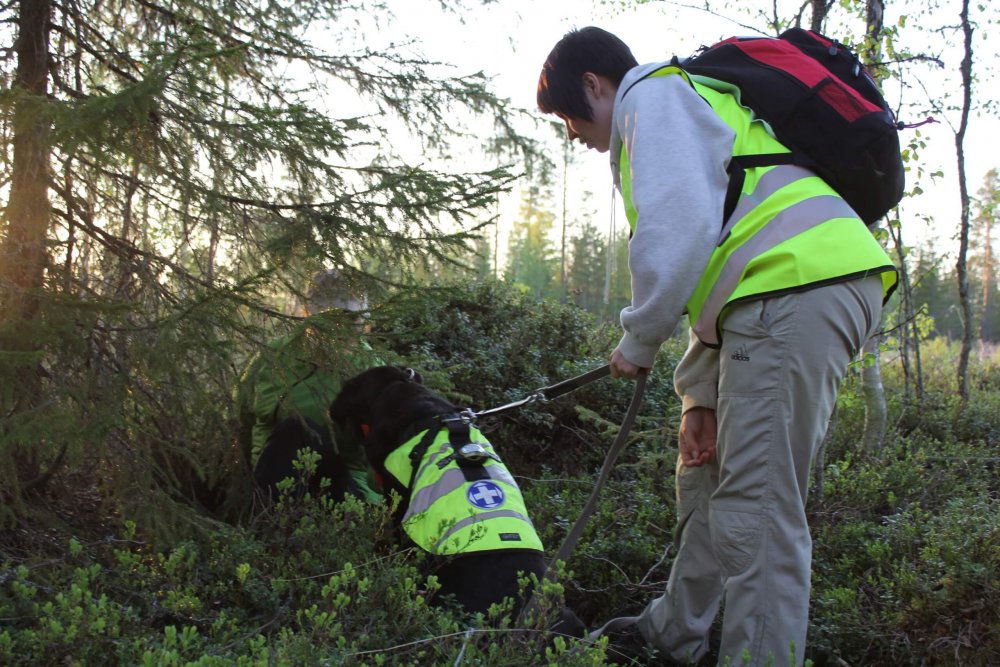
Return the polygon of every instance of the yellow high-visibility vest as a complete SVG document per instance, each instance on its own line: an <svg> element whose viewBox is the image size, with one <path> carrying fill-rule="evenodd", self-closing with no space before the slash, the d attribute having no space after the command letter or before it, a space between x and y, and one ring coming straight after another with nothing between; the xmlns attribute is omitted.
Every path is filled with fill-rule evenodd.
<svg viewBox="0 0 1000 667"><path fill-rule="evenodd" d="M543 546L529 518L520 489L489 443L476 428L469 428L470 441L481 445L489 457L471 474L467 474L458 463L448 429L442 426L424 452L414 475L411 454L428 432L422 431L395 450L385 459L384 467L402 486L410 488L409 506L402 520L402 527L409 537L425 551L440 555L448 555L497 550L530 550L543 551Z"/></svg>
<svg viewBox="0 0 1000 667"><path fill-rule="evenodd" d="M897 283L896 267L854 210L824 181L806 168L792 165L747 168L742 190L730 218L720 224L719 242L685 307L696 336L706 345L717 348L721 343L721 325L727 306L737 303L877 274L882 278L884 300L889 298ZM789 152L787 148L773 137L764 123L754 119L751 111L739 103L739 91L733 85L704 77L690 76L678 67L668 65L647 76L681 75L735 133L734 156ZM623 143L620 159L620 186L627 216L633 235L639 218L632 198L631 175L626 148Z"/></svg>

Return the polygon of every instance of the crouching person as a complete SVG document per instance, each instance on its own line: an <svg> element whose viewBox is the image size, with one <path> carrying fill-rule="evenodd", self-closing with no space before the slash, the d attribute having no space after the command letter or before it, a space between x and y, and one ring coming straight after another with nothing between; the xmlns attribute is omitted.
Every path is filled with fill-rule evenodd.
<svg viewBox="0 0 1000 667"><path fill-rule="evenodd" d="M344 374L350 375L380 362L363 337L363 314L366 308L365 299L350 289L341 272L333 269L316 273L307 292L304 310L306 317L296 331L271 342L251 360L236 391L241 425L241 445L255 481L258 496L266 505L277 499L280 481L290 477L296 481L290 493L299 497L308 491L314 495L322 491L339 500L349 495L373 503L381 501L381 495L374 487L361 443L344 430L336 427L328 417L328 406L340 389ZM301 453L310 453L316 461L316 471L306 476L294 464Z"/></svg>

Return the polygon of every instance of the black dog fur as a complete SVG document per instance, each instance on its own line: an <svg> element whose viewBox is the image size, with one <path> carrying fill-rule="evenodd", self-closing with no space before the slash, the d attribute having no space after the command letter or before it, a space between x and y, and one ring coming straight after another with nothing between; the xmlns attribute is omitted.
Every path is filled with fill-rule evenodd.
<svg viewBox="0 0 1000 667"><path fill-rule="evenodd" d="M403 499L396 516L397 524L405 513L410 491L395 483L384 467L386 457L420 430L420 425L439 415L458 412L459 408L423 385L421 376L410 369L394 366L383 366L370 369L345 382L330 408L331 418L362 436L362 425L367 425L369 430L364 440L369 463ZM486 611L491 605L509 597L515 600L515 617L524 601L518 598L518 574L533 574L541 581L546 571L543 554L530 550L481 551L459 556L436 557L436 574L441 585L438 596L451 596L465 610L472 613ZM585 631L583 624L570 610L563 610L560 619L551 630L581 637Z"/></svg>
<svg viewBox="0 0 1000 667"><path fill-rule="evenodd" d="M294 416L285 419L277 425L268 439L253 471L258 492L265 506L273 503L279 496L278 483L290 476L294 481L289 498L298 499L307 492L314 496L324 493L339 501L349 495L363 500L363 495L350 475L343 459L335 452L329 436L324 434L324 429L310 419ZM296 470L293 464L299 453L305 450L312 450L319 454L316 470L306 483L302 481L300 471ZM330 484L323 486L319 481L325 478Z"/></svg>

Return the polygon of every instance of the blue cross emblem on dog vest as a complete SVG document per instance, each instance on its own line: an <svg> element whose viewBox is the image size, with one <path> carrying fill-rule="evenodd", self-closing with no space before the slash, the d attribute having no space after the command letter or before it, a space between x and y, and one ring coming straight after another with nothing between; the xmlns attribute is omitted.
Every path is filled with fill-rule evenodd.
<svg viewBox="0 0 1000 667"><path fill-rule="evenodd" d="M488 480L482 480L474 483L470 486L467 492L467 498L470 503L475 506L482 509L493 509L501 506L504 502L504 491L495 483Z"/></svg>

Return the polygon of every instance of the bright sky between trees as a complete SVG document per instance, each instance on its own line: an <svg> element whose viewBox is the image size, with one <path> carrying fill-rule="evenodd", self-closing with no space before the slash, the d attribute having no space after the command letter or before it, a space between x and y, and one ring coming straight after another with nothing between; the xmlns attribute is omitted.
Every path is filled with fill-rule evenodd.
<svg viewBox="0 0 1000 667"><path fill-rule="evenodd" d="M419 42L415 47L430 58L453 64L459 72L483 71L493 78L494 90L523 108L535 110L535 86L541 65L554 43L568 30L594 24L617 34L630 46L640 63L693 54L698 48L734 34L750 35L749 19L732 11L731 21L671 2L653 2L642 5L581 0L560 3L549 0L502 0L459 14L442 12L436 0L388 0L397 17L395 29ZM954 130L945 122L920 128L929 143L921 158L927 173L942 171L943 177L923 182L924 194L903 203L904 239L911 245L926 238L934 240L939 251L954 251L960 211L956 169ZM608 229L613 210L619 219L617 233L624 233L620 199L613 201L606 157L576 145L572 148L567 189L571 221L591 216L598 229ZM1000 163L992 149L1000 132L1000 121L972 118L965 143L969 192L975 196L986 172ZM515 191L501 209L501 231L510 226L516 214L521 192ZM980 43L976 53L979 72L992 72L995 59ZM908 2L893 0L887 5L886 23L895 23ZM555 133L544 128L539 131L551 141L553 158L561 164L563 149ZM953 79L942 84L954 95L960 89L956 61L945 64L955 70ZM929 213L936 219L934 229L910 216ZM919 122L922 118L900 117L905 122ZM958 7L956 3L952 24L958 24ZM558 213L560 194L551 203ZM894 104L890 90L886 97Z"/></svg>

